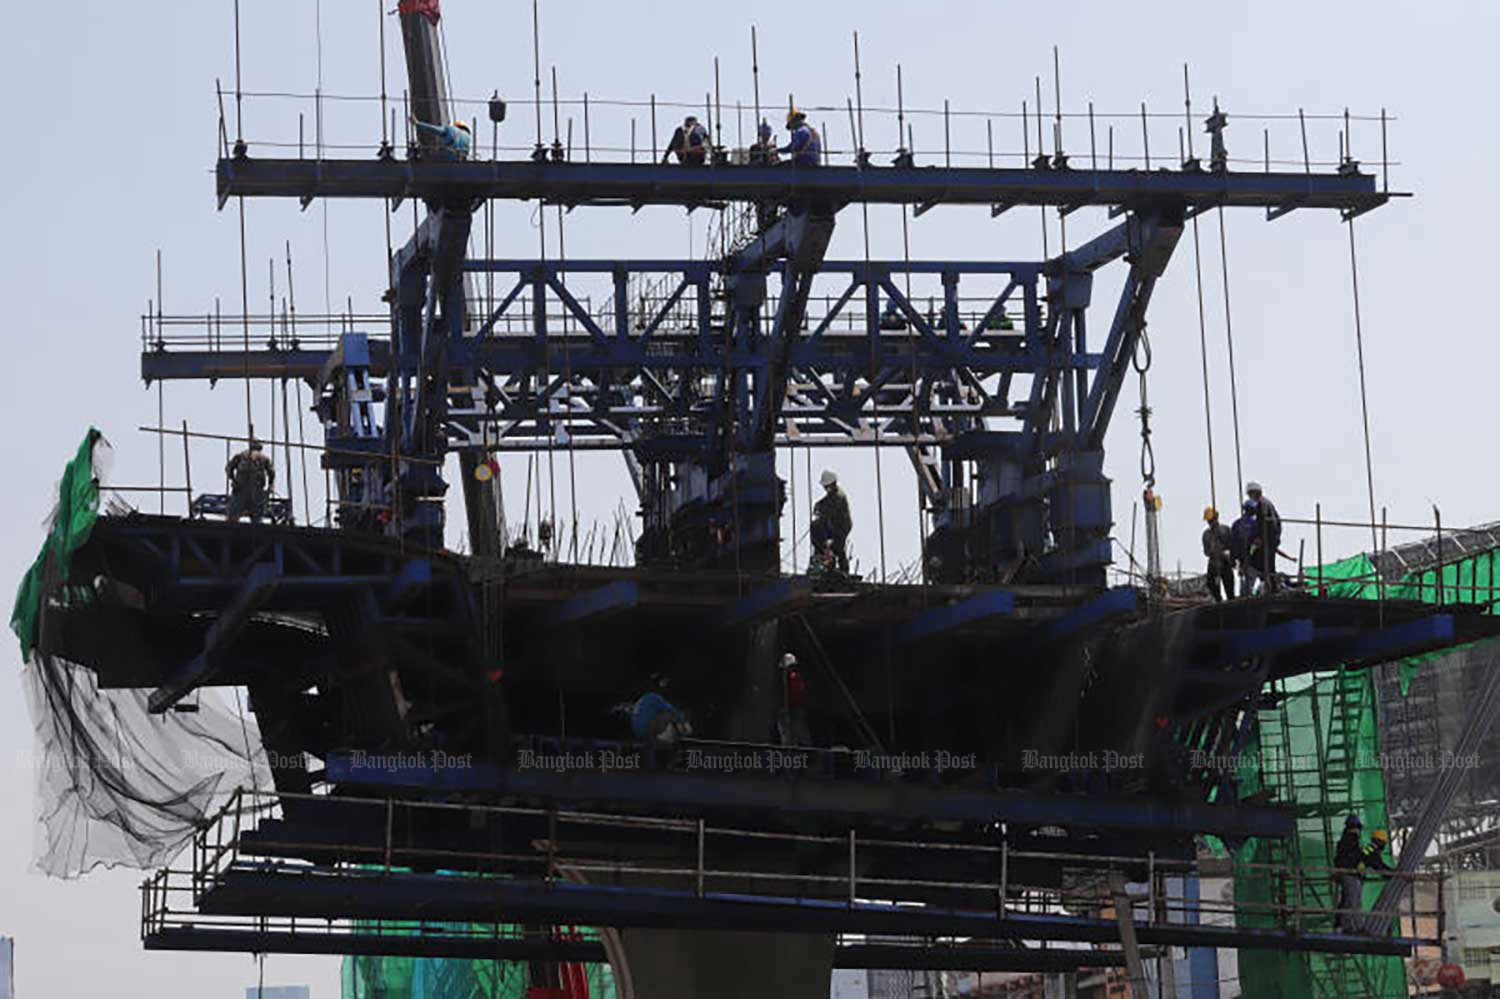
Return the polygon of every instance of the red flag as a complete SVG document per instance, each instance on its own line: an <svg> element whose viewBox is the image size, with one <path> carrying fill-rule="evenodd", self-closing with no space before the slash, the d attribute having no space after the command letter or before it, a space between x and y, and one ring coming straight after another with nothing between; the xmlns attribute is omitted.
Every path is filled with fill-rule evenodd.
<svg viewBox="0 0 1500 999"><path fill-rule="evenodd" d="M424 15L433 25L437 24L440 18L440 0L400 0L398 9L401 15L416 13Z"/></svg>

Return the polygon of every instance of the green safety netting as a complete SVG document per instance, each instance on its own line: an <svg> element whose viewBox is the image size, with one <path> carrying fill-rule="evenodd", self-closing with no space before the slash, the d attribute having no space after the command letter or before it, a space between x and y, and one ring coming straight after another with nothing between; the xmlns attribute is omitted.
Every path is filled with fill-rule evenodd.
<svg viewBox="0 0 1500 999"><path fill-rule="evenodd" d="M1260 711L1238 774L1242 798L1265 793L1270 800L1294 807L1297 834L1287 841L1250 839L1236 855L1235 891L1241 926L1276 926L1275 906L1333 909L1338 903L1333 881L1315 869L1332 867L1332 850L1347 814L1360 814L1367 829L1385 828L1387 817L1384 777L1380 762L1376 675L1372 670L1318 673L1275 684L1268 692L1279 696L1278 706ZM1242 951L1238 962L1244 995L1286 997L1361 997L1398 999L1407 995L1403 961L1399 958ZM1307 571L1307 583L1334 597L1484 604L1492 614L1500 594L1494 591L1497 551L1492 549L1411 574L1396 583L1382 584L1370 556L1361 554ZM1420 666L1452 650L1402 659L1398 664L1403 692ZM1326 932L1332 928L1332 916L1310 915L1302 917L1299 929ZM1369 909L1379 894L1381 883L1372 880L1364 886L1363 908ZM1297 878L1251 865L1310 872Z"/></svg>
<svg viewBox="0 0 1500 999"><path fill-rule="evenodd" d="M24 576L17 592L10 624L21 644L23 657L29 657L36 645L38 617L48 578L59 580L66 578L68 565L73 553L87 541L98 516L99 486L95 466L95 447L104 440L101 432L91 427L67 466L59 483L57 505L51 518L50 527L40 552Z"/></svg>
<svg viewBox="0 0 1500 999"><path fill-rule="evenodd" d="M525 962L463 958L421 958L378 956L345 956L342 967L342 999L526 999L530 976ZM617 994L611 970L607 964L566 965L565 980L572 982L569 999L615 999ZM489 927L410 923L409 934L416 935L441 930L451 933L467 931L482 938ZM583 929L572 931L584 940L598 940L597 930ZM501 935L512 935L518 927L500 927ZM382 928L391 931L391 923Z"/></svg>

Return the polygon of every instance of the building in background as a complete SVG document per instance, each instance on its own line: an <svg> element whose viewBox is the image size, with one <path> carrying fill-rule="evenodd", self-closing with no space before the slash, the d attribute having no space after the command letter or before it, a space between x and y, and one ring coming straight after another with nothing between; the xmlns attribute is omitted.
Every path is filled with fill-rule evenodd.
<svg viewBox="0 0 1500 999"><path fill-rule="evenodd" d="M246 988L246 999L310 999L310 987L303 985L286 985L284 986L254 986Z"/></svg>

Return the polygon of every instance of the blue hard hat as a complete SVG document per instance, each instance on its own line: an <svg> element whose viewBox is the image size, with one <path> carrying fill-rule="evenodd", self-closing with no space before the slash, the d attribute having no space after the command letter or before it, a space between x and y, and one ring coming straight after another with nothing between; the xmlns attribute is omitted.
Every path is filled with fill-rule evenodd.
<svg viewBox="0 0 1500 999"><path fill-rule="evenodd" d="M1242 504L1242 509L1246 511L1252 511L1258 508L1258 502L1252 499L1245 499Z"/></svg>
<svg viewBox="0 0 1500 999"><path fill-rule="evenodd" d="M1358 815L1354 814L1350 814L1346 819L1345 826L1346 829L1362 827L1362 821Z"/></svg>
<svg viewBox="0 0 1500 999"><path fill-rule="evenodd" d="M770 136L774 131L767 121L762 120L758 127L758 134L762 137Z"/></svg>

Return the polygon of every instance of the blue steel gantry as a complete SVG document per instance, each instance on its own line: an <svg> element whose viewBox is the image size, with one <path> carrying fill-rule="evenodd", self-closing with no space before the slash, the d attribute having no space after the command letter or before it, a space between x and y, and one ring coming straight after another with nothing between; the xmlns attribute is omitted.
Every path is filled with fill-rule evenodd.
<svg viewBox="0 0 1500 999"><path fill-rule="evenodd" d="M64 608L48 637L55 652L97 670L102 686L150 689L150 710L165 713L202 685L246 685L267 750L303 763L275 770L276 817L194 858L193 905L260 925L191 929L167 922L168 871L147 886L147 943L167 947L598 958L598 946L529 940L309 938L309 920L400 921L419 907L453 923L593 921L630 928L892 932L1008 941L1117 939L1121 929L1100 913L1018 912L1016 897L1069 886L1068 863L1149 881L1159 861L1194 867L1193 835L1287 836L1293 817L1275 803L1237 801L1233 774L1180 764L1180 748L1227 754L1243 745L1265 682L1340 664L1357 667L1494 634L1491 619L1457 609L1292 595L1161 614L1137 588L1105 588L1113 517L1103 463L1106 432L1146 327L1149 302L1189 220L1208 209L1331 210L1350 220L1395 196L1350 159L1331 172L1088 168L1041 158L1025 169L856 165L809 168L715 162L700 168L629 163L438 161L421 143L365 159L269 159L227 141L216 174L220 205L233 198L347 198L422 203L427 214L389 263L389 327L243 343L148 338L140 360L145 380L299 379L313 387L339 514L331 529L105 516L76 561L78 579L107 579L131 601ZM900 447L914 466L931 530L923 540L925 586L848 584L831 593L781 571L779 447ZM497 454L618 450L631 473L642 524L631 569L548 564L507 540L486 466ZM724 253L705 259L493 259L468 256L476 211L499 198L570 208L671 206L741 213L755 224ZM1110 210L1105 231L1047 259L938 261L828 259L840 213L862 204ZM806 777L685 773L671 752L620 744L615 705L666 677L695 716L702 751L763 750L778 712L776 659L789 647L819 671L809 707L822 744ZM1143 943L1404 954L1413 940L1331 935L1325 913L1291 913L1261 931L1160 922L1141 929ZM434 21L402 5L413 114L426 122L449 118ZM1024 773L1026 749L1147 752L1145 774ZM849 754L938 751L974 754L963 774L853 769ZM755 872L704 872L705 823L742 824ZM444 461L458 454L473 557L443 551ZM518 753L645 755L639 772L527 770ZM464 769L362 767L360 753L411 751L477 759ZM1067 958L1018 946L983 958L995 967L1044 967ZM621 827L577 834L560 862L558 820L600 820ZM687 881L642 881L619 865L655 859ZM589 860L616 864L608 884L579 875ZM1095 281L1113 273L1120 284L1095 307ZM652 836L697 829L694 847Z"/></svg>

